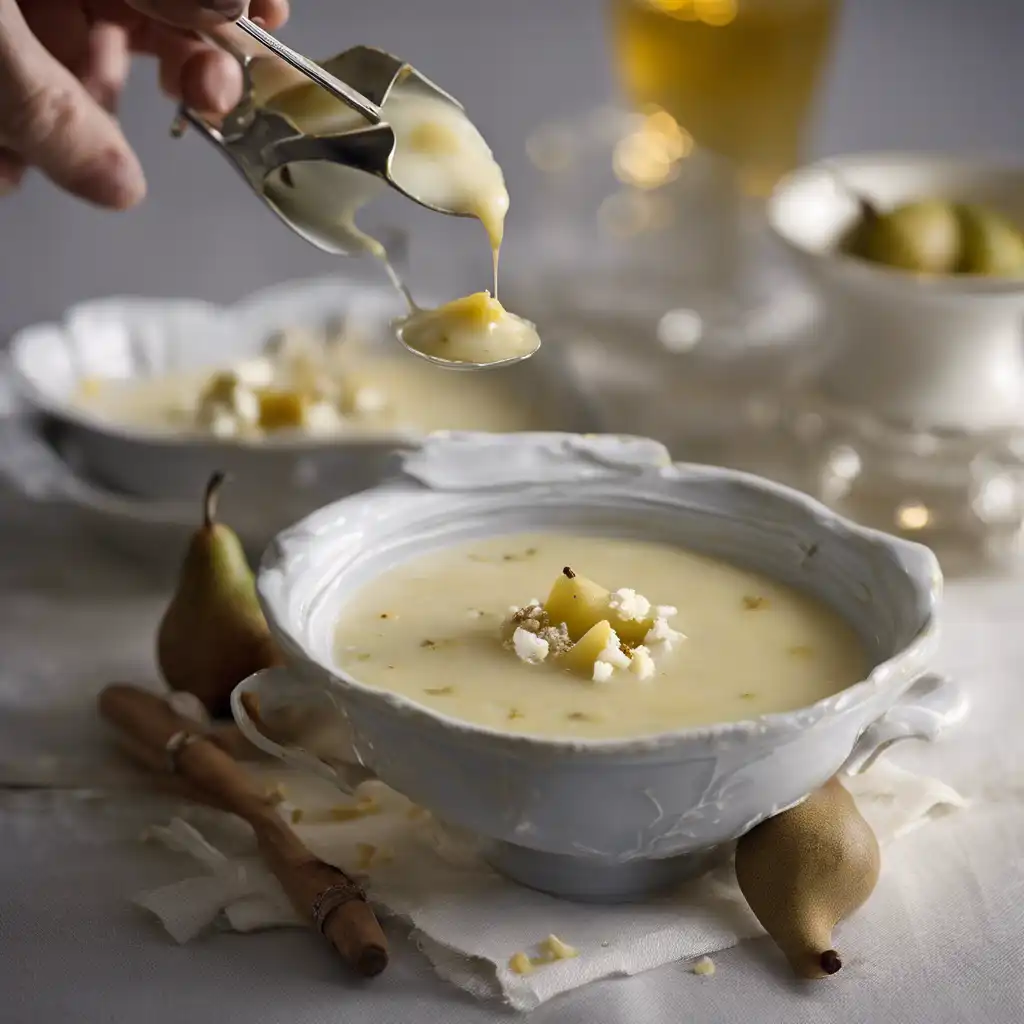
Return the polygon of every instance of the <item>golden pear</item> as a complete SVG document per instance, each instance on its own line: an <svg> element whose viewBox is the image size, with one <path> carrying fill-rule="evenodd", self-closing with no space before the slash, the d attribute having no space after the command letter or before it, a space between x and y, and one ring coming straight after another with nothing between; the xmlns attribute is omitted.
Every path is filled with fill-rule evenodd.
<svg viewBox="0 0 1024 1024"><path fill-rule="evenodd" d="M739 839L736 851L736 875L742 892L755 916L786 956L796 973L806 978L820 978L836 973L843 963L831 940L834 927L867 901L876 884L880 868L880 853L877 838L836 776L797 806L764 821Z"/></svg>
<svg viewBox="0 0 1024 1024"><path fill-rule="evenodd" d="M564 667L591 678L598 656L611 644L617 642L615 632L607 620L602 620L590 628L581 639L560 657L559 661Z"/></svg>
<svg viewBox="0 0 1024 1024"><path fill-rule="evenodd" d="M654 623L652 616L643 620L625 620L610 605L612 594L605 587L575 572L569 567L565 567L553 585L543 607L553 624L565 623L570 637L575 641L581 640L586 633L603 620L608 620L621 640L632 645L641 644Z"/></svg>
<svg viewBox="0 0 1024 1024"><path fill-rule="evenodd" d="M252 673L280 662L256 595L254 577L239 539L231 528L216 521L217 497L226 476L218 472L211 477L204 496L203 520L190 541L179 575L176 591L160 622L157 639L157 660L164 679L171 689L193 693L215 718L230 714L230 695L235 686Z"/></svg>
<svg viewBox="0 0 1024 1024"><path fill-rule="evenodd" d="M607 589L566 567L556 579L543 606L553 624L565 623L570 637L575 641L579 640L597 623L608 617L608 602L611 594Z"/></svg>
<svg viewBox="0 0 1024 1024"><path fill-rule="evenodd" d="M961 273L988 276L1004 276L1015 277L1024 276L1024 233L999 213L986 207L975 204L960 204L959 209L961 237L961 250L957 270Z"/></svg>

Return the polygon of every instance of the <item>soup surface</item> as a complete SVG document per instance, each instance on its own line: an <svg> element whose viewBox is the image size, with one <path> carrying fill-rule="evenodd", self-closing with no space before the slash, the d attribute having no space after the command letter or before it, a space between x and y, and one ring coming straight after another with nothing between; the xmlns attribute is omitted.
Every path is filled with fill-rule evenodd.
<svg viewBox="0 0 1024 1024"><path fill-rule="evenodd" d="M344 341L327 343L293 330L273 352L221 369L175 373L128 381L86 379L74 399L78 407L108 421L149 431L207 435L253 440L283 433L323 437L376 435L402 429L420 432L443 429L503 432L543 428L551 423L551 410L541 409L541 401L494 375L440 373L423 361L399 351L381 355L379 347Z"/></svg>
<svg viewBox="0 0 1024 1024"><path fill-rule="evenodd" d="M740 720L807 706L864 678L869 664L857 635L832 609L786 586L728 564L660 543L538 532L477 540L425 555L392 568L357 592L341 610L335 639L336 663L363 684L400 694L453 717L507 732L568 737L634 737L685 727ZM569 670L558 656L531 664L507 640L510 609L545 599L566 565L611 589L626 588L668 609L672 629L685 635L672 645L652 644L654 671L647 678L619 669L599 683L592 675Z"/></svg>

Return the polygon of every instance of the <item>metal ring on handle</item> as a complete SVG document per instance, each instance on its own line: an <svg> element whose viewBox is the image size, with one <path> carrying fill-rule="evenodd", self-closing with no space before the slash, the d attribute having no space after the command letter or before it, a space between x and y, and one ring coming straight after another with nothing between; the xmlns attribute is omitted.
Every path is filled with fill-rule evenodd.
<svg viewBox="0 0 1024 1024"><path fill-rule="evenodd" d="M319 931L324 934L327 923L330 917L336 910L350 902L366 900L366 893L359 885L352 881L346 879L330 886L319 893L315 899L311 911L312 918Z"/></svg>
<svg viewBox="0 0 1024 1024"><path fill-rule="evenodd" d="M178 760L182 751L191 744L203 738L200 734L186 730L180 730L172 735L165 745L165 751L167 755L170 774L177 774L179 770Z"/></svg>

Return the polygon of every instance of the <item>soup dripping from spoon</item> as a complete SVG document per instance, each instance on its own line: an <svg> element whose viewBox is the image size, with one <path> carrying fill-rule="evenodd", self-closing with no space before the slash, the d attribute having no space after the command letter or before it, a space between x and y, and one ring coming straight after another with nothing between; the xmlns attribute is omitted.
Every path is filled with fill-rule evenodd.
<svg viewBox="0 0 1024 1024"><path fill-rule="evenodd" d="M336 253L369 252L381 260L389 278L406 302L410 313L394 323L397 339L416 355L448 368L476 369L506 366L530 357L541 346L534 325L505 311L497 299L497 265L509 200L503 175L487 144L458 101L390 53L359 46L319 65L290 49L262 29L243 18L217 39L241 61L248 90L240 106L216 129L190 110L181 115L227 155L261 198L297 233L322 249ZM384 246L355 227L354 214L386 184L431 210L481 220L491 242L495 297L484 291L432 309L421 309L391 264ZM254 60L253 42L288 65L283 75L277 64Z"/></svg>

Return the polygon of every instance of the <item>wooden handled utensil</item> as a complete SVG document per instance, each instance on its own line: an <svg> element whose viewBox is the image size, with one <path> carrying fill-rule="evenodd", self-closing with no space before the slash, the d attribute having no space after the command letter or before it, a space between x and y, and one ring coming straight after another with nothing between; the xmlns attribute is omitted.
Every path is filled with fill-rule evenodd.
<svg viewBox="0 0 1024 1024"><path fill-rule="evenodd" d="M315 858L276 812L271 799L252 781L234 758L210 739L195 731L194 726L154 693L126 684L111 684L99 696L99 714L119 730L129 753L153 770L173 773L184 785L183 792L194 799L238 815L252 826L264 859L301 915L308 917L348 963L363 977L375 976L386 968L389 957L387 940L360 886L338 869Z"/></svg>

